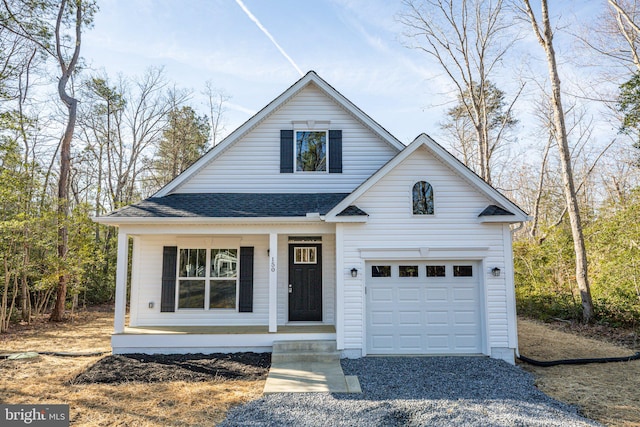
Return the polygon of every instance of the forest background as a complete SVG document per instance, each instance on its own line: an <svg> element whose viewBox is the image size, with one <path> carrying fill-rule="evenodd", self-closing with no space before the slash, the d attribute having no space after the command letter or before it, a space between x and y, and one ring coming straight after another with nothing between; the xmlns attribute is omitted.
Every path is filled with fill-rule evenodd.
<svg viewBox="0 0 640 427"><path fill-rule="evenodd" d="M461 1L404 0L393 17L400 27L398 49L414 49L435 69L449 88L436 138L469 167L531 214L532 220L513 228L518 313L532 317L574 319L639 329L640 325L640 0L598 0L596 19L566 24L543 0L531 5L528 1L473 0ZM150 196L229 134L226 119L232 94L205 79L198 88L185 88L168 77L161 63L151 64L142 75L112 74L92 68L82 56L82 36L91 31L100 6L92 0L3 0L0 12L0 260L4 280L0 285L0 331L6 331L12 322L29 322L46 315L57 321L80 307L113 302L117 230L94 223L91 219ZM520 58L517 74L508 59L525 49L538 59ZM570 73L566 70L589 66L593 71L587 74ZM525 147L521 143L523 134L536 136ZM554 50L554 41L564 48Z"/></svg>

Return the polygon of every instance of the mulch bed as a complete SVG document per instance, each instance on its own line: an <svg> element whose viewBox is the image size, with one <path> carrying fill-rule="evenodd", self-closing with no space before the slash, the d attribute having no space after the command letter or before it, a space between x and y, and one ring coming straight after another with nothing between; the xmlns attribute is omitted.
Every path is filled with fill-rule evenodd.
<svg viewBox="0 0 640 427"><path fill-rule="evenodd" d="M271 362L271 353L248 353L218 354L156 355L138 354L114 355L103 358L72 380L70 384L89 384L93 383L114 384L130 382L140 382L147 383L171 381L185 381L189 382L233 380L238 379L257 380L266 378Z"/></svg>

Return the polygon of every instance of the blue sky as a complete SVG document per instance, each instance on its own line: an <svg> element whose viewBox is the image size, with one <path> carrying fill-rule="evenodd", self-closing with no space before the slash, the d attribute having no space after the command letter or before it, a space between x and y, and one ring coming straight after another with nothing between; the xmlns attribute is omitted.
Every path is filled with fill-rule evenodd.
<svg viewBox="0 0 640 427"><path fill-rule="evenodd" d="M304 73L312 69L404 143L409 143L423 131L447 146L439 126L444 113L456 99L450 83L435 60L420 51L402 46L402 26L395 20L402 7L401 0L99 0L100 8L93 28L84 34L82 53L89 67L97 71L103 70L113 77L119 72L127 76L142 75L149 66L164 67L168 78L179 87L194 89L191 104L205 114L205 99L199 94L208 80L232 97L227 103L226 134L236 128L301 77L296 67ZM509 102L519 84L517 80L534 76L542 83L546 78L546 65L529 26L521 27L523 37L496 78L498 86L506 91ZM550 5L554 21L563 28L556 39L558 55L574 51L571 42L562 41L574 27L571 22L593 20L605 5L604 1L553 0ZM516 115L521 120L519 138L537 144L526 97L536 92L537 83L529 82L523 96L516 105ZM566 91L572 82L582 80L589 69L576 66L560 57ZM271 40L248 15L240 3L254 16L275 41ZM605 125L607 134L612 125Z"/></svg>
<svg viewBox="0 0 640 427"><path fill-rule="evenodd" d="M197 96L208 79L231 96L226 115L228 132L238 126L301 77L297 70L235 0L101 0L94 27L83 38L82 53L91 68L105 71L112 76L122 73L128 76L141 75L148 66L164 66L168 77L180 87L193 88ZM402 4L398 1L372 0L271 0L241 0L247 10L256 17L282 49L303 72L313 70L403 142L408 143L423 131L437 137L444 102L448 101L439 70L425 55L401 45L401 27L394 19ZM191 102L196 105L204 101L195 96Z"/></svg>

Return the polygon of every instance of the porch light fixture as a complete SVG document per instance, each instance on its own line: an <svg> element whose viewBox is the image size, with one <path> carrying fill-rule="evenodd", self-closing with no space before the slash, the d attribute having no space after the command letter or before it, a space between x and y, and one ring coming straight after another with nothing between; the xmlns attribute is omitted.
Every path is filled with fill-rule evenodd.
<svg viewBox="0 0 640 427"><path fill-rule="evenodd" d="M351 274L351 277L356 278L358 274L358 272L357 267L356 269L355 267L350 270Z"/></svg>
<svg viewBox="0 0 640 427"><path fill-rule="evenodd" d="M492 276L496 277L500 277L501 272L500 268L496 267L495 267L491 270Z"/></svg>
<svg viewBox="0 0 640 427"><path fill-rule="evenodd" d="M148 304L149 309L153 309L154 307L154 302L152 301L151 300Z"/></svg>

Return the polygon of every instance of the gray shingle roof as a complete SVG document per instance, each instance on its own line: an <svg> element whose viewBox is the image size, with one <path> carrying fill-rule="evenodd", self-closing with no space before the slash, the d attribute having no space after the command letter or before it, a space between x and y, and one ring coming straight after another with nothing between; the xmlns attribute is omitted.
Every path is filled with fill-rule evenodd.
<svg viewBox="0 0 640 427"><path fill-rule="evenodd" d="M368 216L368 214L356 206L354 205L350 205L341 212L336 215L339 216Z"/></svg>
<svg viewBox="0 0 640 427"><path fill-rule="evenodd" d="M296 217L305 216L309 213L318 213L323 216L346 197L349 193L317 193L311 194L299 193L191 193L189 194L174 194L157 198L150 198L123 208L109 214L108 217L172 218L195 217L227 218L276 217Z"/></svg>
<svg viewBox="0 0 640 427"><path fill-rule="evenodd" d="M496 205L489 205L478 215L479 217L484 216L497 216L516 215Z"/></svg>

